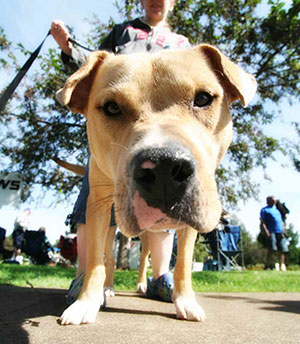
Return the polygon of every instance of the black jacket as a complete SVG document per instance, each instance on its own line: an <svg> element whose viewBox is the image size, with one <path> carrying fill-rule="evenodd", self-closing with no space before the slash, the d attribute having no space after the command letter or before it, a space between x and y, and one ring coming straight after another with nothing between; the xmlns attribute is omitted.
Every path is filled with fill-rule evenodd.
<svg viewBox="0 0 300 344"><path fill-rule="evenodd" d="M137 19L116 25L110 33L104 40L98 50L104 50L118 54L127 54L139 52L155 52L164 49L186 49L191 47L186 37L172 32L168 27L159 27L153 28L138 18ZM72 55L70 56L62 53L62 59L65 65L73 72L77 70L87 58L87 51L75 45L72 49Z"/></svg>

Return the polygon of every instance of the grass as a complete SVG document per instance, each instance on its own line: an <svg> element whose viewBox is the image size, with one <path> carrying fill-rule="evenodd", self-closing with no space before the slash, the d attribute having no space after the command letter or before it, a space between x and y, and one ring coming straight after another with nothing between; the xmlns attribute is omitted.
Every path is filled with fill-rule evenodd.
<svg viewBox="0 0 300 344"><path fill-rule="evenodd" d="M73 278L75 273L75 269L73 268L53 267L49 266L27 265L0 264L0 284L7 284L22 287L32 285L37 288L68 288L70 282Z"/></svg>
<svg viewBox="0 0 300 344"><path fill-rule="evenodd" d="M250 271L214 272L207 271L203 272L197 272L193 273L193 287L196 292L300 292L300 271L287 271L286 273L273 271ZM23 287L32 285L36 288L58 288L67 289L75 274L75 269L55 266L16 265L0 264L0 284L6 284ZM115 290L130 290L134 291L136 287L137 271L117 271L115 273Z"/></svg>
<svg viewBox="0 0 300 344"><path fill-rule="evenodd" d="M246 292L300 292L300 271L287 271L286 273L273 271L245 271L240 272L236 271L228 272L201 272L193 273L193 286L195 291L200 292Z"/></svg>

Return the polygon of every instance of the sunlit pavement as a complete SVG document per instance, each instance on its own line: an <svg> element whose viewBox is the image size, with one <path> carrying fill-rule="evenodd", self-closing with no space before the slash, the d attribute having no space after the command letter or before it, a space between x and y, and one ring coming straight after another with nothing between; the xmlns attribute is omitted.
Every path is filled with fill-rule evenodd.
<svg viewBox="0 0 300 344"><path fill-rule="evenodd" d="M211 293L197 294L197 299L206 312L207 318L203 323L176 320L174 304L150 300L130 292L117 292L115 297L108 300L106 310L99 312L95 325L61 326L57 324L57 319L65 307L65 290L33 289L0 285L0 333L1 343L10 344L69 344L88 344L99 343L103 344L146 343L165 344L170 343L191 343L195 344L218 343L227 344L241 343L246 344L261 343L265 344L288 343L300 344L300 293Z"/></svg>

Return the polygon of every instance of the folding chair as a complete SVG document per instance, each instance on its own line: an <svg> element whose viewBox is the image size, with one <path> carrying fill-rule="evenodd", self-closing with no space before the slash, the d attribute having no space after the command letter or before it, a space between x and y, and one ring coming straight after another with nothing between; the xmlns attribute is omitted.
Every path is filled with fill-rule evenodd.
<svg viewBox="0 0 300 344"><path fill-rule="evenodd" d="M77 236L71 234L66 236L61 235L59 241L58 248L62 251L60 252L62 256L63 257L71 262L71 264L75 264L77 260Z"/></svg>
<svg viewBox="0 0 300 344"><path fill-rule="evenodd" d="M40 230L36 231L32 230L26 230L24 233L24 240L22 248L22 252L31 257L32 260L35 264L42 265L48 264L50 261L49 254L48 256L48 251L51 247L50 243L47 241L46 237L45 232Z"/></svg>
<svg viewBox="0 0 300 344"><path fill-rule="evenodd" d="M4 228L0 227L0 254L3 254L4 250L4 242L6 235L6 230Z"/></svg>
<svg viewBox="0 0 300 344"><path fill-rule="evenodd" d="M205 270L231 271L233 269L238 270L242 270L244 267L244 260L242 243L241 228L240 226L236 226L226 225L223 230L217 229L204 235L205 240L201 243L208 244L210 248L210 252L213 257L213 261L206 265ZM238 264L237 259L241 257L241 266Z"/></svg>

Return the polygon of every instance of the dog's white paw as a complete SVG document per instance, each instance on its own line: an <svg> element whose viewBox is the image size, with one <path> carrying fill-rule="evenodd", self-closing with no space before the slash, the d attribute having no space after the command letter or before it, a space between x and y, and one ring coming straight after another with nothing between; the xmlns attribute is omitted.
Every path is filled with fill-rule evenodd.
<svg viewBox="0 0 300 344"><path fill-rule="evenodd" d="M177 315L177 318L186 320L195 321L204 321L206 317L203 309L202 308L198 303L195 298L196 297L188 297L180 295L176 297L174 297L174 301Z"/></svg>
<svg viewBox="0 0 300 344"><path fill-rule="evenodd" d="M60 324L63 325L77 325L87 323L94 323L96 319L97 314L100 308L101 302L93 301L84 301L78 300L70 306L65 310L60 318Z"/></svg>
<svg viewBox="0 0 300 344"><path fill-rule="evenodd" d="M147 284L143 283L138 283L137 286L137 292L142 294L146 294L147 288Z"/></svg>
<svg viewBox="0 0 300 344"><path fill-rule="evenodd" d="M106 298L113 297L115 296L114 289L114 288L110 286L106 286L105 288L104 286L104 293Z"/></svg>

